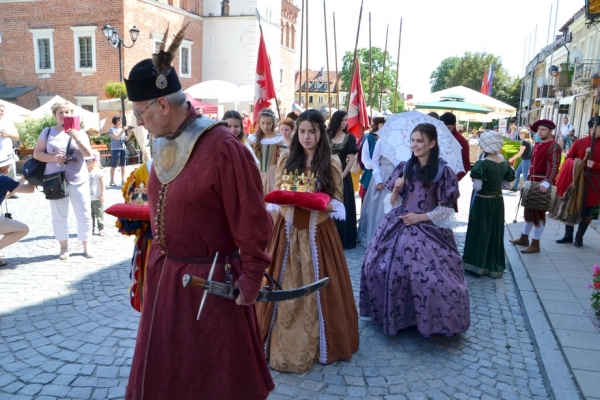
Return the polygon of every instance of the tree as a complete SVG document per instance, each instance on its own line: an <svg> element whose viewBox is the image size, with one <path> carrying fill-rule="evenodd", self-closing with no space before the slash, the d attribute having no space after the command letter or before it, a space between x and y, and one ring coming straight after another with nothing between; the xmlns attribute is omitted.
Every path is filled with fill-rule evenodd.
<svg viewBox="0 0 600 400"><path fill-rule="evenodd" d="M460 61L459 57L453 56L455 57L449 57L443 60L436 70L432 72L430 76L430 80L431 92L436 92L444 89L447 87L446 80L450 77L451 73L458 65Z"/></svg>
<svg viewBox="0 0 600 400"><path fill-rule="evenodd" d="M383 90L379 90L381 83L383 68L383 50L379 47L372 47L372 69L373 77L372 84L373 88L372 93L372 97L369 96L371 85L369 71L369 49L366 48L358 49L357 53L357 57L360 67L362 85L365 97L365 103L375 109L379 109L380 99L382 95L384 107L395 113L404 111L404 104L399 88L394 88L396 76L395 64L392 60L390 53L386 51L385 64L385 73L383 86ZM348 92L351 87L353 52L346 52L343 58L343 65L341 73L342 85L342 91ZM396 110L392 110L395 90L397 93Z"/></svg>
<svg viewBox="0 0 600 400"><path fill-rule="evenodd" d="M431 73L431 88L432 92L456 86L464 86L479 92L481 89L481 85L485 72L489 70L490 65L494 64L494 77L492 87L492 96L497 99L518 108L520 92L520 78L510 76L507 70L503 67L501 57L486 52L466 53L461 57L451 57L444 59L438 67Z"/></svg>

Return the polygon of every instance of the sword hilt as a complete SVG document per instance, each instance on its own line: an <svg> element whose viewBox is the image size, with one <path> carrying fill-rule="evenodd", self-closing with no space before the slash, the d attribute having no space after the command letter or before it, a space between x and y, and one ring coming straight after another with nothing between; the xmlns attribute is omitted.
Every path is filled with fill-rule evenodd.
<svg viewBox="0 0 600 400"><path fill-rule="evenodd" d="M182 279L183 283L183 287L195 286L199 287L203 287L203 285L206 285L206 280L203 279L199 277L187 274L185 274Z"/></svg>

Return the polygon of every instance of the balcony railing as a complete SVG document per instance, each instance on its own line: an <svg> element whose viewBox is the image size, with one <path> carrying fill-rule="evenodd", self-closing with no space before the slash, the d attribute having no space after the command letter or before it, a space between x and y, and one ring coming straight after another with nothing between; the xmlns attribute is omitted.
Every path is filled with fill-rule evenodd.
<svg viewBox="0 0 600 400"><path fill-rule="evenodd" d="M600 73L600 60L585 60L578 62L575 66L575 70L573 78L573 84L579 84L588 83L594 75Z"/></svg>

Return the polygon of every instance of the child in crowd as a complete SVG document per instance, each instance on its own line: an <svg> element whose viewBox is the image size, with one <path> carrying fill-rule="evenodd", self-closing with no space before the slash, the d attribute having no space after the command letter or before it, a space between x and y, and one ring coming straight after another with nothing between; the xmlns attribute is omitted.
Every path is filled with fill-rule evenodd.
<svg viewBox="0 0 600 400"><path fill-rule="evenodd" d="M93 150L91 157L85 159L89 174L90 187L93 235L95 232L96 223L98 227L98 236L105 236L103 219L104 211L103 207L104 191L105 189L103 181L103 177L104 173L100 164L100 159L98 151Z"/></svg>

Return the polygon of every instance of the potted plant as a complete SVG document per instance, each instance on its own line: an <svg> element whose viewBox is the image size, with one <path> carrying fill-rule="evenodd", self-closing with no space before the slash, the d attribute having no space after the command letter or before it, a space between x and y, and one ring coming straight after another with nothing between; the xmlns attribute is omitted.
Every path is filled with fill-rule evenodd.
<svg viewBox="0 0 600 400"><path fill-rule="evenodd" d="M116 98L119 99L123 98L123 99L127 98L127 94L126 87L124 82L107 82L104 88L106 96L110 99Z"/></svg>
<svg viewBox="0 0 600 400"><path fill-rule="evenodd" d="M19 156L19 161L17 161L17 173L20 173L22 169L22 165L27 161L32 154L37 142L39 136L44 129L56 125L56 121L54 117L48 114L41 118L24 120L24 122L16 125L19 136L19 143L17 151L17 155Z"/></svg>
<svg viewBox="0 0 600 400"><path fill-rule="evenodd" d="M591 297L590 295L591 305L593 310L596 316L600 317L600 266L594 264L593 271L593 282L587 287L593 290Z"/></svg>

